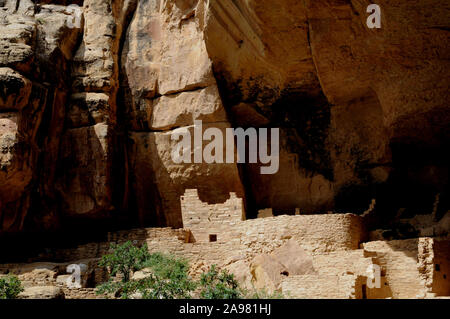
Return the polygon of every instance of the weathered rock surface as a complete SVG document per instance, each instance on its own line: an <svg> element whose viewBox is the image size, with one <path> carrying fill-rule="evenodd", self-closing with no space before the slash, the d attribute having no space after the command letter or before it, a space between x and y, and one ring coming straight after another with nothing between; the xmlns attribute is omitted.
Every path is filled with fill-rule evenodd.
<svg viewBox="0 0 450 319"><path fill-rule="evenodd" d="M143 269L134 273L131 278L131 280L136 280L136 281L144 279L150 277L152 272L151 269L147 268Z"/></svg>
<svg viewBox="0 0 450 319"><path fill-rule="evenodd" d="M68 28L66 20L69 15L59 5L43 5L40 12L36 15L36 8L32 1L4 1L5 9L1 14L0 34L1 50L1 79L2 97L0 109L0 116L2 124L0 145L2 145L2 172L0 178L1 193L0 198L0 228L5 232L15 232L24 230L26 216L32 210L42 210L42 205L49 209L31 217L38 222L37 228L45 229L58 226L53 214L56 206L55 202L46 203L47 198L52 196L55 166L58 156L59 135L63 129L64 103L67 90L68 62L71 58L80 28ZM31 205L32 193L41 193ZM46 214L54 220L45 220Z"/></svg>
<svg viewBox="0 0 450 319"><path fill-rule="evenodd" d="M145 221L157 217L156 224L165 224L178 227L182 226L180 199L186 189L194 187L198 188L200 197L210 203L225 202L229 197L229 192L237 192L242 199L243 189L236 164L215 164L199 163L185 164L177 164L172 161L172 152L178 142L171 138L173 133L179 133L190 132L192 146L194 137L194 127L193 125L165 132L133 132L130 136L132 141L130 155L131 164L130 169L135 172L132 182L136 190L140 190L135 194L137 201L137 207L141 220ZM216 122L212 124L203 123L203 131L209 127L217 127L224 133L229 124L225 122ZM152 209L156 215L147 215ZM149 192L152 196L148 196Z"/></svg>
<svg viewBox="0 0 450 319"><path fill-rule="evenodd" d="M269 255L259 255L254 258L251 263L250 268L254 285L256 289L265 289L271 293L280 289L280 285L284 277L299 275L315 274L312 259L295 240L291 239L282 246L274 251Z"/></svg>
<svg viewBox="0 0 450 319"><path fill-rule="evenodd" d="M25 289L19 296L19 298L24 299L64 299L64 293L62 289L58 287L52 286L35 286L33 287L25 288Z"/></svg>
<svg viewBox="0 0 450 319"><path fill-rule="evenodd" d="M255 217L259 209L273 208L275 214L324 212L329 210L362 213L376 198L374 228L383 228L392 219L430 213L437 193L441 199L436 206L436 224L449 209L448 156L443 153L449 146L448 72L450 68L448 43L449 5L445 1L431 0L421 3L403 0L395 4L380 0L382 29L367 29L366 1L295 1L191 0L187 1L131 0L40 1L22 0L2 0L0 4L0 234L58 230L109 220L116 227L134 225L182 227L179 198L186 188L198 188L201 199L210 203L224 202L231 191L244 198L248 217ZM192 133L195 120L202 120L204 127L216 127L223 131L230 127L280 127L280 171L273 175L260 175L260 164L176 164L171 160L172 134L187 130ZM445 233L446 223L430 226L440 233ZM79 11L68 8L71 3L78 5Z"/></svg>

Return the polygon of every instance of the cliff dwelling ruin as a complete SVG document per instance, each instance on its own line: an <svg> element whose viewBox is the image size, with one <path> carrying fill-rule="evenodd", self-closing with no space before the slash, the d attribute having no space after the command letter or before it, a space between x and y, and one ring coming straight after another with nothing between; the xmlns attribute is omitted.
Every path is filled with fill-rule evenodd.
<svg viewBox="0 0 450 319"><path fill-rule="evenodd" d="M369 1L323 0L0 0L0 276L13 273L32 290L46 288L68 298L96 298L93 288L107 276L96 264L112 243L146 243L151 252L165 252L188 259L194 277L213 264L234 274L243 286L262 288L294 298L441 298L450 297L450 201L449 164L450 130L449 85L450 57L449 34L449 0L406 1L376 0L382 19L371 29L367 24ZM212 163L189 161L174 162L171 155L177 143L171 136L186 131L193 145L197 120L202 122L202 133L211 128L225 136L228 129L279 131L278 169L275 174L260 174L270 164L251 161ZM84 264L82 288L70 288L65 283L69 264ZM246 154L257 148L247 144ZM210 142L203 140L199 148Z"/></svg>

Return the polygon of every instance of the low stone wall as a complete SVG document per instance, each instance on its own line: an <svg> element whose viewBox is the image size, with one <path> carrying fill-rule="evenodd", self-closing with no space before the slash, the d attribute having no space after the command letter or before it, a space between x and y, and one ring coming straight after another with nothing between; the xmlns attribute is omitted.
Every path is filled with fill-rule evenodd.
<svg viewBox="0 0 450 319"><path fill-rule="evenodd" d="M320 299L324 298L335 299L356 299L361 296L357 296L355 288L356 278L354 275L345 274L341 276L325 275L321 276L317 275L304 275L287 277L282 284L282 290L284 295L289 298L302 299Z"/></svg>
<svg viewBox="0 0 450 319"><path fill-rule="evenodd" d="M189 241L189 236L190 232L188 230L167 228L144 228L140 229L136 229L116 232L108 234L108 240L105 242L96 242L77 246L76 248L70 249L58 249L46 255L39 256L39 259L56 260L61 262L84 259L95 258L99 258L109 252L111 243L122 244L127 241L131 241L136 244L140 245L149 240L153 239L159 242L161 246L171 247L171 242L182 243Z"/></svg>
<svg viewBox="0 0 450 319"><path fill-rule="evenodd" d="M351 214L323 214L321 215L308 215L288 216L286 215L261 219L254 219L245 221L237 225L227 233L227 237L242 237L244 242L252 243L256 249L261 250L272 241L284 240L292 238L296 239L303 248L311 253L328 252L339 250L349 250L358 249L360 243L366 238L362 220L359 216Z"/></svg>
<svg viewBox="0 0 450 319"><path fill-rule="evenodd" d="M325 252L350 249L358 249L360 244L366 237L361 217L351 214L335 214L283 216L245 220L242 199L237 198L234 193L230 193L230 199L222 204L210 205L201 201L198 196L197 190L188 189L181 198L181 204L184 227L189 229L192 234L191 242L216 242L220 243L235 242L251 248L257 252L267 252L275 243L282 243L285 239L295 238L305 250L312 252Z"/></svg>
<svg viewBox="0 0 450 319"><path fill-rule="evenodd" d="M386 283L386 279L381 272L380 288L371 288L367 286L370 266L378 264L375 254L368 254L368 252L362 249L357 250L339 251L330 253L318 254L313 256L313 266L317 273L313 275L291 276L285 277L282 282L282 291L287 297L296 298L321 298L344 299L360 299L364 298L371 299L388 298L392 297L389 287Z"/></svg>
<svg viewBox="0 0 450 319"><path fill-rule="evenodd" d="M65 297L65 299L106 299L106 296L102 295L98 295L95 288L72 288L62 287Z"/></svg>
<svg viewBox="0 0 450 319"><path fill-rule="evenodd" d="M367 251L376 253L378 260L380 264L386 272L386 278L389 284L393 298L423 298L427 296L427 292L430 292L427 283L430 273L432 274L433 259L430 249L426 247L434 239L428 238L387 241L377 241L364 243L362 246Z"/></svg>
<svg viewBox="0 0 450 319"><path fill-rule="evenodd" d="M201 261L208 263L226 264L230 260L249 260L259 254L270 253L284 244L291 238L297 241L304 250L313 255L328 252L357 249L363 236L362 224L358 216L347 214L345 215L320 215L298 216L281 216L270 218L243 221L229 227L228 231L217 233L217 242L202 242L186 243L181 240L165 238L159 236L148 238L146 243L151 251L158 251L169 252L186 258L192 261Z"/></svg>

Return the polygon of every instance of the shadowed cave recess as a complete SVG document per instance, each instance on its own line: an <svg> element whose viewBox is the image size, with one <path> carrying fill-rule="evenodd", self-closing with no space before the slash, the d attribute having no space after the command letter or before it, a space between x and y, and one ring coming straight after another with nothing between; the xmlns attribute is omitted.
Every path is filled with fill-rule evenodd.
<svg viewBox="0 0 450 319"><path fill-rule="evenodd" d="M384 12L381 29L368 29L366 25L366 1L290 0L231 1L179 0L102 0L62 1L0 0L0 244L4 261L18 260L38 254L47 249L105 240L108 232L143 227L183 227L180 200L186 189L198 189L200 199L211 204L225 203L231 191L244 199L246 219L256 218L259 210L272 208L274 215L349 213L365 216L369 230L381 229L385 240L416 238L421 232L407 221L428 214L432 224L438 224L450 210L449 143L448 73L449 67L448 26L448 5L441 1L428 1L443 9L438 15L432 5L413 4L421 13L413 12L409 1L400 1L394 8L385 1L378 1ZM280 128L280 169L276 175L260 175L260 164L195 164L175 165L169 156L173 145L169 135L176 129L192 126L198 118L207 127ZM69 27L67 7L76 3L83 13L79 25Z"/></svg>

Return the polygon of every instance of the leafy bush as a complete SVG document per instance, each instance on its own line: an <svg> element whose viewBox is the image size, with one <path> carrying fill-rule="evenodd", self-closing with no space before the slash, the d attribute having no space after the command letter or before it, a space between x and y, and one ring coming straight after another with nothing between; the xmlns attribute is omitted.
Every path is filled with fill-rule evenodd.
<svg viewBox="0 0 450 319"><path fill-rule="evenodd" d="M204 299L238 299L242 298L267 299L284 298L280 293L270 294L263 290L250 293L241 289L234 275L225 270L219 272L216 265L211 266L208 272L202 274L199 282L194 281L188 276L189 265L186 260L159 253L149 254L146 244L139 248L135 246L129 241L122 245L111 245L111 253L102 257L99 265L108 269L111 275L110 281L97 286L97 294L112 294L116 297L127 299L138 293L142 299L174 299L181 298L186 299L191 298L194 291ZM131 273L144 269L148 270L146 277L138 280L131 280ZM117 275L121 276L121 280L117 281Z"/></svg>
<svg viewBox="0 0 450 319"><path fill-rule="evenodd" d="M200 284L202 288L200 294L203 299L239 299L243 297L243 293L239 286L239 284L232 274L225 270L220 272L216 269L216 265L212 265L212 266L208 272L201 275Z"/></svg>
<svg viewBox="0 0 450 319"><path fill-rule="evenodd" d="M18 296L24 289L21 284L20 280L15 276L6 276L1 278L0 279L0 299L16 299Z"/></svg>
<svg viewBox="0 0 450 319"><path fill-rule="evenodd" d="M152 276L146 278L142 284L144 289L138 287L138 289L146 299L164 298L166 299L183 298L185 299L190 297L190 293L196 288L196 283L191 280L188 275L189 265L187 261L158 253L155 253L150 255L144 264L144 268L150 268L152 272Z"/></svg>
<svg viewBox="0 0 450 319"><path fill-rule="evenodd" d="M163 278L172 279L186 279L189 269L189 265L187 261L182 259L179 259L159 253L154 253L149 256L147 260L143 264L143 268L151 268L155 275L157 275Z"/></svg>
<svg viewBox="0 0 450 319"><path fill-rule="evenodd" d="M119 298L126 299L130 298L133 293L135 293L136 287L136 283L133 281L124 282L122 281L117 282L111 277L110 280L97 286L96 289L96 293L99 295L112 295Z"/></svg>
<svg viewBox="0 0 450 319"><path fill-rule="evenodd" d="M113 278L97 287L97 294L113 294L118 297L125 299L130 298L132 294L139 293L145 299L160 299L189 298L191 292L195 289L196 285L188 276L189 264L184 260L175 258L158 253L150 254L145 244L140 248L135 247L130 241L122 245L111 245L112 253L102 257L99 265L106 268L110 271L111 276L121 275L122 279L119 283ZM143 269L148 267L151 271L146 278L138 280L130 280L131 273Z"/></svg>
<svg viewBox="0 0 450 319"><path fill-rule="evenodd" d="M149 259L150 255L147 248L145 244L139 248L133 245L133 244L130 240L122 245L111 244L110 249L113 253L103 256L100 262L99 261L99 266L107 268L112 276L116 276L119 273L122 277L122 282L128 282L130 278L132 272L140 270L143 268L143 263Z"/></svg>
<svg viewBox="0 0 450 319"><path fill-rule="evenodd" d="M172 279L164 279L158 276L149 276L151 277L140 280L138 284L137 291L141 294L143 299L187 299L191 298L191 293L194 289L195 291L196 283L187 278L182 280Z"/></svg>

